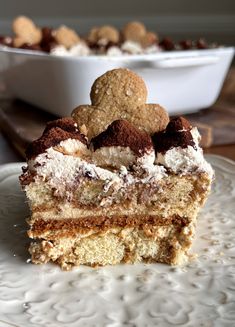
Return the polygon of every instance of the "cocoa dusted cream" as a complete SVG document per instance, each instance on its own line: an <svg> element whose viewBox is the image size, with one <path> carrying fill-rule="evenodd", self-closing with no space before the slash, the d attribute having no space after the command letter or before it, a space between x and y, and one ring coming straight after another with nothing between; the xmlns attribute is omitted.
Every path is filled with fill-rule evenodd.
<svg viewBox="0 0 235 327"><path fill-rule="evenodd" d="M164 153L167 151L171 148L179 147L184 148L188 146L196 147L195 146L195 141L194 143L193 137L191 133L192 126L190 124L186 119L182 117L177 117L179 118L172 119L168 124L165 130L154 134L153 139L155 149L156 153L161 152L159 153Z"/></svg>
<svg viewBox="0 0 235 327"><path fill-rule="evenodd" d="M48 149L57 145L62 141L69 139L75 139L79 140L83 144L87 145L87 141L84 135L79 132L76 126L76 123L72 119L64 118L55 121L49 122L46 127L41 137L30 144L26 150L26 158L31 159L44 152Z"/></svg>
<svg viewBox="0 0 235 327"><path fill-rule="evenodd" d="M129 147L133 152L137 156L141 156L153 149L153 144L150 136L146 133L137 129L131 124L125 120L117 120L110 124L105 131L99 134L99 135L92 139L91 144L92 142L95 151L100 148L103 147L119 146L124 147Z"/></svg>

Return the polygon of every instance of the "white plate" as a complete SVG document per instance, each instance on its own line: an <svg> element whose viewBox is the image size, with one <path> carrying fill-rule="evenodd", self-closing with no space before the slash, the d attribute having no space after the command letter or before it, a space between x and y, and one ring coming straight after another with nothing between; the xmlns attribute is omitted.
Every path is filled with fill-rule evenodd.
<svg viewBox="0 0 235 327"><path fill-rule="evenodd" d="M194 242L193 252L198 253L198 258L183 268L167 266L162 264L140 265L122 265L111 267L98 268L80 267L68 272L64 272L52 264L37 266L29 263L29 256L27 252L28 240L25 232L27 227L24 220L28 213L24 196L19 187L18 180L21 164L11 164L0 167L0 212L1 216L0 227L0 327L18 326L22 327L41 326L51 327L110 326L116 327L127 326L207 326L229 327L234 326L235 318L235 169L235 163L224 158L211 155L207 157L215 169L216 177L212 193L205 207L200 215L198 223L197 236Z"/></svg>

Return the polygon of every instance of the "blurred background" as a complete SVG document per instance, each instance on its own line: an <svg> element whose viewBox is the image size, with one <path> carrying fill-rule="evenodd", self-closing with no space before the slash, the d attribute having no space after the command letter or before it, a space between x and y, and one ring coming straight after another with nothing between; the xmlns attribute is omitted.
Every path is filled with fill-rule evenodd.
<svg viewBox="0 0 235 327"><path fill-rule="evenodd" d="M148 30L156 32L160 39L168 36L176 42L183 40L197 40L202 37L209 43L216 43L220 45L235 46L235 0L215 0L211 1L199 0L195 1L189 0L66 0L33 1L23 0L18 1L12 0L5 1L0 0L0 35L12 35L11 27L13 19L20 15L28 16L40 27L46 26L56 28L63 24L76 30L80 36L85 36L93 26L112 25L118 28L123 27L129 21L138 20L144 23ZM233 66L224 70L219 68L217 76L212 76L215 68L203 78L195 80L197 87L192 87L191 92L199 101L211 93L211 86L218 82L219 74L222 81L219 89L217 101L211 105L197 108L203 110L192 113L185 111L186 116L194 125L198 126L202 137L202 145L207 153L219 154L235 160L235 68L233 59ZM46 121L55 119L55 116L40 110L28 103L9 97L8 90L2 82L0 77L0 146L1 152L0 163L22 160L25 148L31 141L39 136L44 128ZM31 96L34 83L37 87L36 92L39 100L46 98L40 94L43 83L39 83L40 76L54 78L52 86L64 78L60 76L60 69L47 66L39 70L29 68L26 72L32 77L30 87L24 87L25 74L18 75L22 83L13 73L12 84L22 85L22 89L27 96ZM156 82L156 94L159 90L160 72L164 78L173 80L173 75L176 79L184 76L180 83L174 82L171 88L175 96L184 99L188 96L185 91L190 76L196 76L207 67L202 65L201 67L183 68L179 70L175 69L175 73L171 75L171 70L159 69L154 78ZM47 94L47 99L57 98L49 86ZM15 67L9 67L9 71L17 71L20 62L17 58ZM65 91L66 96L70 92L75 83L71 82ZM167 87L166 96L176 102L169 94L168 84L164 82ZM205 81L204 94L200 88L201 81ZM181 92L175 91L177 83L183 88ZM90 71L84 68L85 74L89 75ZM4 64L3 57L0 64ZM72 68L70 72L76 71ZM69 78L74 74L70 73ZM40 109L45 109L42 105Z"/></svg>
<svg viewBox="0 0 235 327"><path fill-rule="evenodd" d="M74 28L81 34L86 33L93 25L113 24L119 28L125 23L132 19L138 19L144 22L148 28L158 32L162 36L170 36L176 40L188 38L196 39L202 36L212 42L217 42L222 44L231 45L235 43L235 0L217 0L211 1L199 0L195 1L189 0L109 0L66 0L34 1L22 0L18 1L12 0L5 1L1 0L0 5L1 10L0 15L0 28L1 34L8 34L11 30L11 22L14 17L22 14L30 16L37 23L42 26L49 26L56 27L62 23Z"/></svg>

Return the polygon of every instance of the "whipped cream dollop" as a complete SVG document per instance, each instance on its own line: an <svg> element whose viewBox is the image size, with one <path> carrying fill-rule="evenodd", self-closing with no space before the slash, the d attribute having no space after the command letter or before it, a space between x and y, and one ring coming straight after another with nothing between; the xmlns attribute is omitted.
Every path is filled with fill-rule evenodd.
<svg viewBox="0 0 235 327"><path fill-rule="evenodd" d="M213 171L211 165L205 160L203 156L202 149L195 149L191 146L187 146L186 148L177 147L169 150L164 154L160 153L157 154L156 163L161 164L175 173L179 173L184 174L196 172L207 172L211 176L213 175Z"/></svg>
<svg viewBox="0 0 235 327"><path fill-rule="evenodd" d="M153 44L147 47L142 47L142 45L140 43L129 40L127 41L125 41L121 46L121 50L123 53L123 54L127 53L132 54L153 54L159 52L163 50L156 44Z"/></svg>
<svg viewBox="0 0 235 327"><path fill-rule="evenodd" d="M197 128L189 126L184 120L180 121L178 120L182 118L178 118L174 121L172 120L169 124L171 124L170 128L166 129L166 131L156 136L155 142L160 142L165 143L166 148L165 150L157 151L155 163L160 164L167 168L173 172L179 174L195 173L206 172L211 178L213 175L213 170L210 164L205 160L202 149L200 148L199 144L201 137L199 133Z"/></svg>
<svg viewBox="0 0 235 327"><path fill-rule="evenodd" d="M121 50L124 52L132 54L139 54L143 53L143 49L141 45L139 43L132 41L128 40L124 42L121 47Z"/></svg>
<svg viewBox="0 0 235 327"><path fill-rule="evenodd" d="M71 56L87 56L91 54L91 50L90 49L86 44L87 43L81 42L73 46L69 49L69 52Z"/></svg>
<svg viewBox="0 0 235 327"><path fill-rule="evenodd" d="M61 45L56 45L58 46L53 47L50 52L50 54L57 56L69 56L70 54L68 50L67 50L65 46Z"/></svg>
<svg viewBox="0 0 235 327"><path fill-rule="evenodd" d="M143 50L144 54L153 54L157 53L162 52L162 48L156 44L154 44L152 45L147 47Z"/></svg>
<svg viewBox="0 0 235 327"><path fill-rule="evenodd" d="M92 153L92 161L96 164L102 167L111 167L119 169L123 166L129 167L135 164L135 165L139 166L146 167L153 165L155 158L155 154L154 149L145 153L144 155L138 156L132 151L130 147L114 146L109 146L107 147L102 147L98 149Z"/></svg>
<svg viewBox="0 0 235 327"><path fill-rule="evenodd" d="M63 153L73 155L78 156L82 158L86 158L91 157L91 151L86 147L88 146L78 140L69 138L69 139L62 141L61 141L57 147L60 151L61 149Z"/></svg>
<svg viewBox="0 0 235 327"><path fill-rule="evenodd" d="M87 56L91 54L91 51L89 47L83 42L79 42L79 43L73 46L69 49L67 49L62 45L58 45L51 49L50 53L53 55L58 56L67 56L72 57L83 56Z"/></svg>
<svg viewBox="0 0 235 327"><path fill-rule="evenodd" d="M46 180L50 177L50 181L53 185L57 187L59 186L63 187L66 183L72 182L78 178L78 176L82 176L96 179L98 178L102 180L110 179L114 179L114 174L107 170L101 168L79 157L74 156L70 154L65 154L57 150L57 148L51 147L44 152L40 154L35 158L28 161L28 166L31 171L36 171L38 176L39 176ZM76 148L80 147L80 143ZM78 141L74 142L82 143ZM61 143L59 146L63 146Z"/></svg>
<svg viewBox="0 0 235 327"><path fill-rule="evenodd" d="M113 167L118 169L122 166L126 166L128 167L134 164L147 165L150 161L153 165L155 157L155 153L151 138L148 134L139 130L133 126L126 120L116 120L108 126L106 130L94 138L93 138L91 143L94 151L92 155L92 158L95 163L101 166L106 166Z"/></svg>
<svg viewBox="0 0 235 327"><path fill-rule="evenodd" d="M107 147L102 147L98 149L92 153L92 160L95 164L100 166L103 167L113 167L118 169L122 166L129 166L133 164L136 160L136 157L129 147L113 146Z"/></svg>
<svg viewBox="0 0 235 327"><path fill-rule="evenodd" d="M88 56L94 54L104 54L109 57L120 56L128 54L136 55L137 54L152 54L160 52L162 50L158 45L154 44L150 46L144 48L140 43L128 40L124 42L121 46L113 45L104 50L99 53L98 50L91 49L85 42L80 42L69 49L62 45L58 45L54 47L50 50L50 54L57 56L77 57L84 56ZM103 45L100 42L99 45Z"/></svg>
<svg viewBox="0 0 235 327"><path fill-rule="evenodd" d="M106 54L108 56L119 56L123 54L122 50L117 46L112 46L108 48Z"/></svg>

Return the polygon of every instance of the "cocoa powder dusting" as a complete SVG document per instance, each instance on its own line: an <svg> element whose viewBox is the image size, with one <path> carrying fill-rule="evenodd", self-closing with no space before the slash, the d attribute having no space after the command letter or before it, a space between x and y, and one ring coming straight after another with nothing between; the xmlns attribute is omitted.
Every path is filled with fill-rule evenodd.
<svg viewBox="0 0 235 327"><path fill-rule="evenodd" d="M125 120L116 120L110 124L106 130L98 135L92 139L91 143L93 144L94 150L96 150L102 147L120 146L125 147L129 147L137 156L141 156L153 148L153 144L150 136L146 133L137 129L131 124Z"/></svg>
<svg viewBox="0 0 235 327"><path fill-rule="evenodd" d="M87 141L84 135L80 133L76 126L74 121L70 118L63 118L48 123L41 137L33 142L27 147L26 152L26 158L31 159L44 152L49 148L58 145L62 141L69 139L76 139L83 143L83 144L87 144Z"/></svg>
<svg viewBox="0 0 235 327"><path fill-rule="evenodd" d="M178 117L178 118L171 119L166 128L166 130L156 133L153 136L153 144L154 142L155 151L160 153L164 153L171 148L178 147L185 148L188 146L196 147L192 136L191 131L192 126L191 125L186 119L182 117Z"/></svg>

